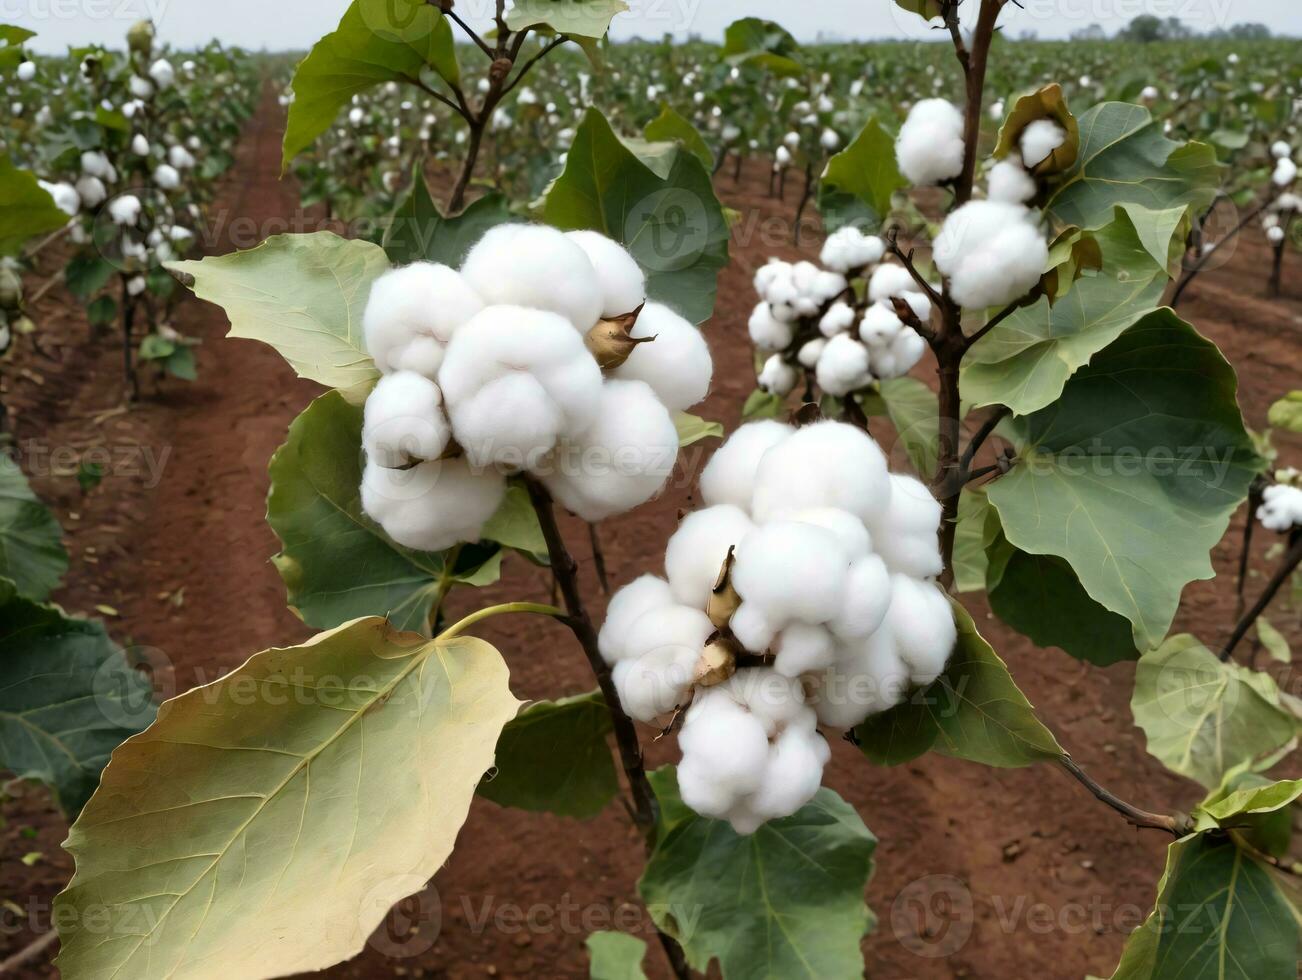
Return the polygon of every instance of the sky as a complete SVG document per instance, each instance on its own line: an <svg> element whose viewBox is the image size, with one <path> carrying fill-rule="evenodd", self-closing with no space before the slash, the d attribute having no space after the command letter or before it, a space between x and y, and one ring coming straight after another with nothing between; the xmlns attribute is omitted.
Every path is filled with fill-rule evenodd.
<svg viewBox="0 0 1302 980"><path fill-rule="evenodd" d="M34 47L48 52L97 41L118 45L130 24L146 16L154 19L162 39L178 47L192 47L213 38L255 49L303 49L332 29L347 6L347 0L0 0L0 23L15 23L38 32ZM921 19L900 9L890 0L688 0L629 0L631 10L614 18L612 38L696 35L718 41L727 23L741 16L756 16L776 20L804 42L821 36L834 39L935 38ZM1061 38L1096 23L1111 32L1141 13L1176 17L1200 31L1249 21L1267 23L1275 33L1302 37L1302 0L1021 0L1023 10L1009 4L1000 21L1013 37L1030 30L1043 38ZM458 0L457 9L471 24L482 25L490 21L495 0Z"/></svg>

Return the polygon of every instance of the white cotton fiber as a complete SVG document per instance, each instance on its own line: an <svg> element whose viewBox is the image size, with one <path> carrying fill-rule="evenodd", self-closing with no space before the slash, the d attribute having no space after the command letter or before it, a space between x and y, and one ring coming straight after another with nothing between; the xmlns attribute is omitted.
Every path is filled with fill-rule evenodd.
<svg viewBox="0 0 1302 980"><path fill-rule="evenodd" d="M1019 141L1023 163L1028 168L1033 168L1041 163L1066 141L1067 134L1064 128L1054 120L1046 118L1033 120L1022 132Z"/></svg>
<svg viewBox="0 0 1302 980"><path fill-rule="evenodd" d="M601 386L595 423L580 434L564 438L540 472L543 482L562 505L586 521L595 522L630 510L654 497L669 479L678 456L678 434L672 418L650 387L639 381L610 380Z"/></svg>
<svg viewBox="0 0 1302 980"><path fill-rule="evenodd" d="M874 351L887 350L903 328L903 323L886 300L872 304L865 312L860 322L859 333L861 339Z"/></svg>
<svg viewBox="0 0 1302 980"><path fill-rule="evenodd" d="M816 624L825 623L837 615L843 602L849 559L834 535L823 527L791 521L776 521L759 526L737 545L731 582L745 605L757 605L768 623L779 630L792 621Z"/></svg>
<svg viewBox="0 0 1302 980"><path fill-rule="evenodd" d="M726 690L716 688L699 691L686 715L678 740L685 761L708 772L719 787L733 794L749 794L759 789L768 758L769 742L762 724L751 712L734 700Z"/></svg>
<svg viewBox="0 0 1302 980"><path fill-rule="evenodd" d="M767 735L772 736L790 724L798 723L804 713L805 695L800 680L782 674L771 668L753 667L739 670L721 686L734 700L751 711L762 724Z"/></svg>
<svg viewBox="0 0 1302 980"><path fill-rule="evenodd" d="M1292 147L1286 141L1278 140L1271 144L1271 156L1276 159L1291 158L1292 154Z"/></svg>
<svg viewBox="0 0 1302 980"><path fill-rule="evenodd" d="M776 258L770 258L767 263L756 270L752 281L757 295L764 297L772 284L780 277L790 276L791 269L790 264Z"/></svg>
<svg viewBox="0 0 1302 980"><path fill-rule="evenodd" d="M596 272L603 299L601 316L611 318L632 312L646 301L646 277L640 266L623 246L599 232L588 230L566 232L566 237L576 244L584 251Z"/></svg>
<svg viewBox="0 0 1302 980"><path fill-rule="evenodd" d="M775 641L780 626L769 617L759 602L750 603L742 602L733 614L728 624L735 638L745 650L762 655Z"/></svg>
<svg viewBox="0 0 1302 980"><path fill-rule="evenodd" d="M773 354L765 362L757 378L757 386L765 392L782 397L790 393L795 387L799 380L799 376L795 368L784 360L780 354Z"/></svg>
<svg viewBox="0 0 1302 980"><path fill-rule="evenodd" d="M83 173L89 176L96 177L109 182L115 181L117 177L116 170L105 154L97 151L86 151L81 154L80 162Z"/></svg>
<svg viewBox="0 0 1302 980"><path fill-rule="evenodd" d="M802 674L826 668L832 663L835 653L835 641L831 632L823 626L797 622L789 625L777 635L774 647L776 655L773 666L775 670L786 676L795 678Z"/></svg>
<svg viewBox="0 0 1302 980"><path fill-rule="evenodd" d="M1290 158L1282 158L1277 161L1271 180L1276 186L1284 188L1291 186L1297 178L1298 167Z"/></svg>
<svg viewBox="0 0 1302 980"><path fill-rule="evenodd" d="M972 201L950 213L932 248L936 267L949 278L952 298L964 308L975 309L1006 305L1026 295L1038 283L1047 262L1048 248L1032 213L1023 206L993 201Z"/></svg>
<svg viewBox="0 0 1302 980"><path fill-rule="evenodd" d="M762 351L778 351L787 347L792 341L794 334L791 324L774 316L769 303L761 300L754 308L748 322L748 330L750 338L755 347Z"/></svg>
<svg viewBox="0 0 1302 980"><path fill-rule="evenodd" d="M811 370L816 368L819 359L826 348L828 341L822 337L807 341L801 346L797 353L797 360L801 366Z"/></svg>
<svg viewBox="0 0 1302 980"><path fill-rule="evenodd" d="M831 755L826 741L813 727L814 711L807 709L811 724L789 727L774 741L759 789L749 802L749 810L766 821L792 815L812 799L820 787L824 768Z"/></svg>
<svg viewBox="0 0 1302 980"><path fill-rule="evenodd" d="M708 393L713 371L712 359L704 337L697 327L663 304L647 302L630 333L633 338L655 338L634 348L626 361L612 372L611 377L627 380L638 380L647 383L671 412L685 411L703 400Z"/></svg>
<svg viewBox="0 0 1302 980"><path fill-rule="evenodd" d="M764 454L756 471L751 515L756 521L762 523L809 508L829 506L848 511L867 523L870 516L889 505L891 488L885 456L871 436L854 426L834 421L823 421L802 428Z"/></svg>
<svg viewBox="0 0 1302 980"><path fill-rule="evenodd" d="M841 608L828 625L837 639L844 641L860 639L869 635L880 627L885 617L892 595L890 575L883 559L878 554L865 554L855 559L849 569Z"/></svg>
<svg viewBox="0 0 1302 980"><path fill-rule="evenodd" d="M1302 489L1284 484L1277 484L1266 488L1263 492L1263 502L1257 511L1257 517L1266 529L1278 532L1290 531L1294 526L1302 525Z"/></svg>
<svg viewBox="0 0 1302 980"><path fill-rule="evenodd" d="M848 334L838 334L830 339L820 355L816 369L816 376L819 385L825 393L838 397L844 397L866 386L871 380L868 348Z"/></svg>
<svg viewBox="0 0 1302 980"><path fill-rule="evenodd" d="M950 602L943 591L935 583L919 581L902 574L894 574L891 580L891 602L881 629L890 633L900 657L909 669L911 682L919 686L931 683L943 670L957 642L957 631Z"/></svg>
<svg viewBox="0 0 1302 980"><path fill-rule="evenodd" d="M920 361L927 349L926 341L913 328L905 327L893 340L886 356L875 356L873 365L874 373L879 378L888 379L904 375Z"/></svg>
<svg viewBox="0 0 1302 980"><path fill-rule="evenodd" d="M169 164L161 164L153 171L153 181L160 188L164 190L174 190L180 186L180 176L177 170Z"/></svg>
<svg viewBox="0 0 1302 980"><path fill-rule="evenodd" d="M920 291L920 288L906 268L894 263L887 263L879 266L873 273L869 280L868 291L868 298L871 303L886 302L889 307L890 296L904 296L908 293Z"/></svg>
<svg viewBox="0 0 1302 980"><path fill-rule="evenodd" d="M772 447L783 441L796 431L792 426L772 420L761 420L742 425L716 450L700 475L699 486L703 500L708 505L730 504L744 511L750 510L756 473L763 455Z"/></svg>
<svg viewBox="0 0 1302 980"><path fill-rule="evenodd" d="M847 331L855 321L856 314L854 308L843 301L837 301L830 306L819 321L819 330L824 336L829 338Z"/></svg>
<svg viewBox="0 0 1302 980"><path fill-rule="evenodd" d="M849 512L831 507L814 507L795 512L790 518L795 521L814 525L826 529L835 536L848 559L853 560L869 553L872 548L871 536L867 528L859 518Z"/></svg>
<svg viewBox="0 0 1302 980"><path fill-rule="evenodd" d="M885 253L885 244L880 237L864 235L859 229L852 226L845 226L828 236L820 253L820 260L823 266L836 272L845 273L879 262Z"/></svg>
<svg viewBox="0 0 1302 980"><path fill-rule="evenodd" d="M1023 204L1031 200L1037 192L1037 186L1033 177L1026 171L1018 160L1011 157L995 164L988 176L988 196L990 200L1013 204Z"/></svg>
<svg viewBox="0 0 1302 980"><path fill-rule="evenodd" d="M554 312L564 317L581 333L586 334L601 316L605 301L603 286L586 252L563 232L547 226L511 223L496 226L487 232L466 256L461 271L467 282L488 304L521 306Z"/></svg>
<svg viewBox="0 0 1302 980"><path fill-rule="evenodd" d="M847 644L840 649L837 662L817 677L811 688L809 699L821 723L838 728L851 728L870 715L880 713L904 701L910 687L909 670L896 651L893 635L880 629L867 637Z"/></svg>
<svg viewBox="0 0 1302 980"><path fill-rule="evenodd" d="M458 272L441 264L418 262L386 273L373 283L363 318L364 344L381 372L413 370L433 379L441 365L445 347L457 330L483 309L484 303Z"/></svg>
<svg viewBox="0 0 1302 980"><path fill-rule="evenodd" d="M672 709L683 700L692 682L693 671L708 638L714 631L713 625L703 611L681 606L671 605L652 609L630 624L625 636L624 649L626 656L614 665L613 677L622 705L632 718L647 722Z"/></svg>
<svg viewBox="0 0 1302 980"><path fill-rule="evenodd" d="M76 182L75 188L83 206L87 208L96 208L108 198L108 192L101 178L85 175Z"/></svg>
<svg viewBox="0 0 1302 980"><path fill-rule="evenodd" d="M896 142L896 158L901 172L913 185L920 186L933 184L956 177L962 172L964 153L964 119L959 109L947 100L937 98L921 100L914 105L901 129Z"/></svg>
<svg viewBox="0 0 1302 980"><path fill-rule="evenodd" d="M917 578L926 578L939 575L943 568L938 539L942 507L925 485L912 477L893 473L890 478L892 489L888 507L867 521L877 550L892 573L902 573Z"/></svg>
<svg viewBox="0 0 1302 980"><path fill-rule="evenodd" d="M582 338L562 316L542 310L490 305L454 333L438 374L455 437L475 465L497 463L513 467L531 468L566 435L578 435L594 423L602 396L602 374Z"/></svg>
<svg viewBox="0 0 1302 980"><path fill-rule="evenodd" d="M458 543L478 541L484 525L498 509L505 495L505 479L495 471L474 471L463 459L430 460L408 469L391 469L368 461L363 474L361 498L364 511L381 525L389 536L403 546L423 551L442 551Z"/></svg>
<svg viewBox="0 0 1302 980"><path fill-rule="evenodd" d="M39 184L52 198L56 208L71 217L76 215L80 208L81 201L77 191L71 184L64 182L53 183L40 180Z"/></svg>
<svg viewBox="0 0 1302 980"><path fill-rule="evenodd" d="M368 459L384 467L402 467L412 462L437 459L446 449L451 433L442 408L442 396L439 387L428 379L413 372L399 372L382 377L368 397L364 408L363 443Z"/></svg>
<svg viewBox="0 0 1302 980"><path fill-rule="evenodd" d="M695 608L705 609L730 548L735 547L754 527L748 515L737 506L720 505L695 511L685 517L668 542L665 558L666 573L675 602Z"/></svg>
<svg viewBox="0 0 1302 980"><path fill-rule="evenodd" d="M611 665L628 658L629 654L627 643L631 627L642 615L674 604L668 583L655 575L645 574L617 590L611 598L606 611L606 615L598 637L598 646L604 660Z"/></svg>

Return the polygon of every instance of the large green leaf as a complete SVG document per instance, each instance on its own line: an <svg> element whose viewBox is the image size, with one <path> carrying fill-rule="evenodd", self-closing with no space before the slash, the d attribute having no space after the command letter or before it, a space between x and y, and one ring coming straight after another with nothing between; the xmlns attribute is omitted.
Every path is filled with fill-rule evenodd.
<svg viewBox="0 0 1302 980"><path fill-rule="evenodd" d="M1162 120L1154 120L1148 109L1141 106L1109 101L1092 107L1079 119L1080 151L1073 166L1063 174L1062 182L1054 189L1045 205L1046 212L1062 224L1096 229L1110 221L1116 204L1133 203L1155 210L1189 206L1197 213L1206 209L1214 201L1222 170L1212 146L1194 142L1179 144L1164 136Z"/></svg>
<svg viewBox="0 0 1302 980"><path fill-rule="evenodd" d="M385 233L383 247L390 261L396 266L423 260L458 267L471 247L491 228L511 220L509 206L504 196L495 192L487 194L473 202L457 215L449 218L442 215L430 192L419 166L414 175L412 190L398 206Z"/></svg>
<svg viewBox="0 0 1302 980"><path fill-rule="evenodd" d="M690 121L677 112L667 103L662 103L660 114L645 127L644 136L648 141L681 143L684 149L696 156L707 169L712 171L715 163L714 156L707 143Z"/></svg>
<svg viewBox="0 0 1302 980"><path fill-rule="evenodd" d="M917 474L927 481L936 470L939 444L939 412L937 395L924 382L912 377L905 376L878 382L876 389L863 396L861 402L866 413L870 415L887 415Z"/></svg>
<svg viewBox="0 0 1302 980"><path fill-rule="evenodd" d="M889 213L894 192L907 186L896 163L893 137L875 117L870 118L856 137L841 151L829 158L818 186L817 204L828 231L833 231L845 225L853 225L866 232L875 232Z"/></svg>
<svg viewBox="0 0 1302 980"><path fill-rule="evenodd" d="M505 727L497 745L496 773L479 784L479 794L501 805L586 819L596 816L620 790L606 735L612 730L610 714L598 691L583 695L531 704Z"/></svg>
<svg viewBox="0 0 1302 980"><path fill-rule="evenodd" d="M1094 235L1103 252L1103 272L1079 279L1065 295L1052 302L1047 296L1015 312L978 341L964 357L961 382L963 396L975 406L1003 404L1018 414L1028 414L1048 406L1059 397L1071 376L1130 326L1155 310L1168 283L1167 261L1156 261L1149 250L1158 247L1165 229L1167 250L1173 247L1173 231L1184 211L1154 212L1132 205L1117 209L1113 222Z"/></svg>
<svg viewBox="0 0 1302 980"><path fill-rule="evenodd" d="M15 460L0 452L0 579L13 580L20 594L40 600L45 598L59 583L68 566L67 554L61 542L62 529L53 514L34 494Z"/></svg>
<svg viewBox="0 0 1302 980"><path fill-rule="evenodd" d="M1148 751L1171 770L1191 778L1210 788L1217 786L1228 771L1288 744L1297 732L1297 722L1281 704L1278 689L1270 676L1221 660L1193 637L1182 634L1170 638L1159 647L1144 654L1138 662L1131 704L1135 722L1146 734Z"/></svg>
<svg viewBox="0 0 1302 980"><path fill-rule="evenodd" d="M0 255L16 254L28 239L63 227L69 220L68 215L56 207L49 193L39 186L36 176L29 171L16 168L7 156L0 156Z"/></svg>
<svg viewBox="0 0 1302 980"><path fill-rule="evenodd" d="M122 653L99 623L66 617L57 607L38 604L20 596L12 583L0 577L0 648L3 652L3 683L0 687L0 766L21 778L38 779L51 787L67 815L74 818L96 787L111 751L124 739L144 729L155 717L151 683L128 665Z"/></svg>
<svg viewBox="0 0 1302 980"><path fill-rule="evenodd" d="M755 17L747 17L733 22L726 28L722 54L730 65L750 65L763 68L779 76L795 76L803 73L805 69L797 59L800 53L799 45L791 34L775 22Z"/></svg>
<svg viewBox="0 0 1302 980"><path fill-rule="evenodd" d="M1281 829L1282 847L1274 848L1267 843L1263 849L1271 853L1285 853L1291 833L1292 815L1290 810L1302 795L1302 779L1271 781L1255 773L1244 771L1242 765L1237 772L1232 771L1231 778L1237 776L1229 786L1226 781L1193 811L1196 830L1226 829L1258 838L1270 837L1275 828Z"/></svg>
<svg viewBox="0 0 1302 980"><path fill-rule="evenodd" d="M954 581L955 587L960 593L986 589L989 563L987 550L1000 535L997 518L989 504L984 487L968 486L962 491L959 502L953 559Z"/></svg>
<svg viewBox="0 0 1302 980"><path fill-rule="evenodd" d="M501 655L485 642L467 636L445 641L395 631L383 620L369 617L317 636L302 646L262 651L225 677L164 704L154 725L115 750L99 789L69 833L66 846L77 861L76 875L57 902L61 947L58 964L66 977L154 978L168 976L257 979L323 969L357 953L394 902L421 890L448 857L502 728L518 709Z"/></svg>
<svg viewBox="0 0 1302 980"><path fill-rule="evenodd" d="M1063 756L1063 751L1052 734L1036 717L1032 707L1016 686L1004 663L977 631L969 614L956 601L953 605L959 632L958 644L940 678L898 706L868 719L854 730L863 753L880 765L897 765L914 759L931 749L950 756L1001 768L1019 767Z"/></svg>
<svg viewBox="0 0 1302 980"><path fill-rule="evenodd" d="M1169 845L1166 871L1159 885L1156 909L1130 940L1112 980L1296 980L1299 943L1299 921L1295 898L1280 877L1239 848L1232 838L1218 834L1194 834Z"/></svg>
<svg viewBox="0 0 1302 980"><path fill-rule="evenodd" d="M284 136L282 170L332 124L341 108L355 95L387 81L417 83L426 67L453 84L460 79L451 27L435 5L418 0L352 0L335 31L321 38L297 67L292 82L294 95Z"/></svg>
<svg viewBox="0 0 1302 980"><path fill-rule="evenodd" d="M1258 463L1237 406L1235 374L1217 349L1169 310L1161 310L1136 323L1069 380L1058 402L1009 425L1019 458L1010 472L989 486L988 497L998 511L1008 540L1024 552L1065 558L1095 602L1131 621L1138 650L1156 647L1169 629L1185 583L1213 576L1209 552L1224 533L1231 515L1245 497Z"/></svg>
<svg viewBox="0 0 1302 980"><path fill-rule="evenodd" d="M624 0L515 0L506 18L507 25L513 32L533 27L544 26L560 34L586 38L601 38L607 31L614 16L629 9Z"/></svg>
<svg viewBox="0 0 1302 980"><path fill-rule="evenodd" d="M372 283L391 267L383 249L366 241L345 239L329 232L274 236L252 249L215 257L169 263L167 267L182 275L198 297L223 307L231 323L230 337L259 340L276 348L300 376L330 387L345 389L367 384L379 374L363 343L362 318Z"/></svg>
<svg viewBox="0 0 1302 980"><path fill-rule="evenodd" d="M666 766L650 775L662 812L661 831L638 888L657 926L680 941L691 965L704 973L714 960L723 978L822 978L862 976L865 966L859 942L875 921L863 898L871 874L876 840L854 809L826 787L793 816L768 822L751 836L738 836L726 822L699 817L682 806L674 769Z"/></svg>
<svg viewBox="0 0 1302 980"><path fill-rule="evenodd" d="M617 138L602 114L589 108L577 132L562 175L548 188L542 209L546 222L563 229L593 228L624 244L646 272L648 297L667 304L697 324L709 318L714 308L718 272L728 261L729 230L721 206L714 193L709 170L691 153L675 147L665 178L658 175Z"/></svg>
<svg viewBox="0 0 1302 980"><path fill-rule="evenodd" d="M585 942L590 958L589 980L646 980L646 975L642 967L647 945L644 940L624 933L605 931L591 934Z"/></svg>

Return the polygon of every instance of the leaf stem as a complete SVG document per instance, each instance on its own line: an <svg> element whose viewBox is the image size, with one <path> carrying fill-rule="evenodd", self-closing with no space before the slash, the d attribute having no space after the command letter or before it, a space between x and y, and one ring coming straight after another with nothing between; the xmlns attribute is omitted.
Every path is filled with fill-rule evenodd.
<svg viewBox="0 0 1302 980"><path fill-rule="evenodd" d="M1288 548L1278 568L1253 606L1240 618L1220 656L1222 662L1228 661L1236 647L1273 599L1285 582L1302 561L1302 529L1295 528L1291 534ZM1251 512L1248 516L1249 521L1254 520Z"/></svg>
<svg viewBox="0 0 1302 980"><path fill-rule="evenodd" d="M1234 239L1247 225L1269 207L1276 197L1272 191L1257 207L1246 213L1233 229L1215 243L1200 256L1197 261L1182 277L1173 293L1169 304L1173 309L1177 307L1187 288L1223 246Z"/></svg>
<svg viewBox="0 0 1302 980"><path fill-rule="evenodd" d="M1193 830L1192 822L1189 817L1153 813L1137 807L1121 799L1100 785L1073 760L1069 754L1064 753L1058 760L1060 766L1069 774L1089 790L1096 798L1122 815L1137 828L1162 830L1178 838Z"/></svg>
<svg viewBox="0 0 1302 980"><path fill-rule="evenodd" d="M528 602L511 602L488 607L475 611L442 632L438 638L443 639L453 638L479 622L502 614L529 613L544 615L564 619L565 611L553 606Z"/></svg>

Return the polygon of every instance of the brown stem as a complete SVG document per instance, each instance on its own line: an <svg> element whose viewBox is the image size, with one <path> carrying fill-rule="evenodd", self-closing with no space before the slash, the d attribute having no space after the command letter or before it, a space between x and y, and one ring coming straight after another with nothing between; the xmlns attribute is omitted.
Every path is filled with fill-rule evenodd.
<svg viewBox="0 0 1302 980"><path fill-rule="evenodd" d="M1001 406L991 414L971 438L967 447L959 461L961 470L965 473L969 470L979 449L994 431L1002 420L1011 414L1011 410L1005 406Z"/></svg>
<svg viewBox="0 0 1302 980"><path fill-rule="evenodd" d="M448 208L449 216L459 213L464 205L465 195L475 167L482 143L484 127L482 119L477 119L470 122L466 154L462 167L449 199Z"/></svg>
<svg viewBox="0 0 1302 980"><path fill-rule="evenodd" d="M1247 514L1245 522L1236 579L1236 599L1235 616L1236 620L1242 616L1246 604L1245 589L1251 546L1255 523L1254 517L1261 504L1265 482L1259 475L1253 481L1249 489Z"/></svg>
<svg viewBox="0 0 1302 980"><path fill-rule="evenodd" d="M1288 548L1278 568L1255 603L1240 619L1220 656L1221 661L1228 661L1236 647L1263 612L1302 560L1302 529L1295 528L1291 534ZM1252 520L1254 515L1248 514L1248 520Z"/></svg>
<svg viewBox="0 0 1302 980"><path fill-rule="evenodd" d="M0 975L7 974L16 970L39 956L53 944L58 938L58 931L52 928L12 955L0 962Z"/></svg>
<svg viewBox="0 0 1302 980"><path fill-rule="evenodd" d="M967 338L967 348L972 347L982 338L1019 309L1038 299L1042 291L1038 284L1026 296L1011 304L994 316L983 326L973 334Z"/></svg>
<svg viewBox="0 0 1302 980"><path fill-rule="evenodd" d="M468 37L491 59L495 57L494 50L456 13L455 8L449 7L445 15L459 26Z"/></svg>
<svg viewBox="0 0 1302 980"><path fill-rule="evenodd" d="M1150 812L1134 806L1116 796L1099 784L1065 753L1057 760L1064 770L1089 790L1096 798L1122 815L1137 828L1162 830L1178 838L1192 830L1192 823L1187 816L1160 814Z"/></svg>
<svg viewBox="0 0 1302 980"><path fill-rule="evenodd" d="M998 17L1006 0L982 0L970 48L965 47L957 26L956 3L948 8L947 19L955 43L956 53L964 72L966 95L965 109L964 164L955 186L956 203L962 205L971 199L973 189L982 114L983 96L989 49L992 42Z"/></svg>
<svg viewBox="0 0 1302 980"><path fill-rule="evenodd" d="M610 595L610 590L603 550L601 544L598 529L596 523L588 523L590 543L595 569L603 594Z"/></svg>
<svg viewBox="0 0 1302 980"><path fill-rule="evenodd" d="M1275 195L1272 193L1255 208L1246 214L1231 231L1220 239L1201 255L1197 261L1185 274L1176 287L1169 304L1172 308L1176 308L1189 285L1223 246L1237 237L1241 231L1273 202Z"/></svg>
<svg viewBox="0 0 1302 980"><path fill-rule="evenodd" d="M514 89L531 69L541 60L558 47L571 39L565 35L560 35L546 45L528 61L523 65L513 79L505 85L501 93L504 96Z"/></svg>

